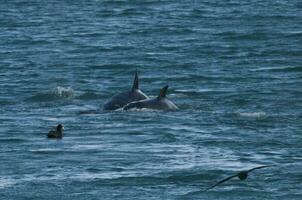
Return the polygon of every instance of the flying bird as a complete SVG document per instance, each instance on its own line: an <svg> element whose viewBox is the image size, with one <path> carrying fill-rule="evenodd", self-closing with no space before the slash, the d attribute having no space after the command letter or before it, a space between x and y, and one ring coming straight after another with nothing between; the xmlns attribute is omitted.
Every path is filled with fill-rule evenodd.
<svg viewBox="0 0 302 200"><path fill-rule="evenodd" d="M214 185L206 189L205 191L209 190L217 186L218 185L219 185L235 177L237 177L241 180L245 180L248 176L248 173L254 171L254 170L268 167L271 167L271 165L267 165L263 166L259 166L248 170L241 171L238 173L234 175L228 177L220 181Z"/></svg>

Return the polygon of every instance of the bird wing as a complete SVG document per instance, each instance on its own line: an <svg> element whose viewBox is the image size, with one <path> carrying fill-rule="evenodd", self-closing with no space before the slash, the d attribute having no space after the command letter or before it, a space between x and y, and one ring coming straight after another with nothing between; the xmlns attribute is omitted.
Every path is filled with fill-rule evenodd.
<svg viewBox="0 0 302 200"><path fill-rule="evenodd" d="M271 165L263 165L265 166L260 166L253 168L249 170L246 171L249 172L250 172L254 170L268 167L271 167Z"/></svg>
<svg viewBox="0 0 302 200"><path fill-rule="evenodd" d="M206 189L206 191L211 189L220 184L222 184L222 183L227 181L235 177L237 177L237 173L236 175L233 175L226 178L220 181L214 185Z"/></svg>

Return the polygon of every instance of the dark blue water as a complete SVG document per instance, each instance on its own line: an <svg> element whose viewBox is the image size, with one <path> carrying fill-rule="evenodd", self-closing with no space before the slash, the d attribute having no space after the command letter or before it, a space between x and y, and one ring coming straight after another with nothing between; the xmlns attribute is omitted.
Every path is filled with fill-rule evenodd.
<svg viewBox="0 0 302 200"><path fill-rule="evenodd" d="M37 0L1 0L0 5L0 199L162 199L302 199L302 11L301 0L242 1L238 0L204 1L170 1L148 0L144 1L58 0L43 1ZM168 96L181 110L173 112L154 111L102 112L94 114L78 114L82 111L100 110L105 101L117 92L127 90L131 87L135 69L139 70L142 90L152 97L157 96L160 88L169 83ZM225 183L207 192L202 191L220 180L241 170L267 164L276 166L253 171L245 182L235 179ZM46 133L60 122L65 126L65 137L61 140L47 140Z"/></svg>

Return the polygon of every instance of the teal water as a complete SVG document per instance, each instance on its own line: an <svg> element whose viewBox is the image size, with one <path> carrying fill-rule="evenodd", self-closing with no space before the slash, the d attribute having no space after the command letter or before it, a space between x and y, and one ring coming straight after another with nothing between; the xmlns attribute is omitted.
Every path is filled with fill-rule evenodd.
<svg viewBox="0 0 302 200"><path fill-rule="evenodd" d="M166 199L302 199L302 65L302 4L300 0L257 1L224 0L220 1L170 1L148 0L144 1L128 0L121 1L83 0L75 1L1 0L0 8L0 199ZM135 68L139 70L142 90L151 97L155 97L162 86L169 84L169 97L181 110L173 112L143 111L116 112L101 112L101 106L115 93L130 89ZM225 183L207 192L202 191L220 180L239 171L266 164L276 166L252 172L246 181L234 180ZM61 140L47 140L46 133L60 122L65 126L65 137ZM90 110L100 110L94 114L78 114Z"/></svg>

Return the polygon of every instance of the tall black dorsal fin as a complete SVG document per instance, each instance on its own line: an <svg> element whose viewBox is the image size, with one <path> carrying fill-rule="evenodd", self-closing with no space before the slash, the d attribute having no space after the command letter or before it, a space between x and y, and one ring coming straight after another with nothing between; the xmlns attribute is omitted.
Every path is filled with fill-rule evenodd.
<svg viewBox="0 0 302 200"><path fill-rule="evenodd" d="M161 89L159 94L157 98L159 100L166 97L167 92L168 88L168 85L167 85Z"/></svg>
<svg viewBox="0 0 302 200"><path fill-rule="evenodd" d="M134 81L133 82L132 91L139 89L139 83L138 76L138 72L136 69L135 74Z"/></svg>

